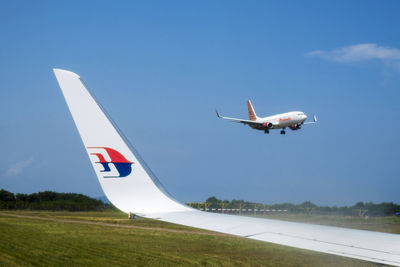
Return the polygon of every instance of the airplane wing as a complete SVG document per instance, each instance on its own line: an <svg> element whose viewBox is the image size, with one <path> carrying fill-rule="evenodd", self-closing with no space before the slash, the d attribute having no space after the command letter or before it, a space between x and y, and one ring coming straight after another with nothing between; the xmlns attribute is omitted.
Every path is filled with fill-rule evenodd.
<svg viewBox="0 0 400 267"><path fill-rule="evenodd" d="M223 119L229 120L233 122L241 123L249 125L255 125L262 126L263 123L253 121L249 120L245 120L241 119L233 118L223 116L222 117L216 109L216 111L217 117Z"/></svg>
<svg viewBox="0 0 400 267"><path fill-rule="evenodd" d="M148 167L135 149L123 136L124 136L87 89L77 74L65 70L53 69L93 167L103 190L110 202L123 212L136 214L143 217L225 233L252 239L332 254L375 262L400 266L400 235L335 227L257 218L213 213L198 211L180 203L171 197Z"/></svg>
<svg viewBox="0 0 400 267"><path fill-rule="evenodd" d="M315 114L313 117L313 121L311 122L305 122L302 124L313 124L317 122L317 118Z"/></svg>

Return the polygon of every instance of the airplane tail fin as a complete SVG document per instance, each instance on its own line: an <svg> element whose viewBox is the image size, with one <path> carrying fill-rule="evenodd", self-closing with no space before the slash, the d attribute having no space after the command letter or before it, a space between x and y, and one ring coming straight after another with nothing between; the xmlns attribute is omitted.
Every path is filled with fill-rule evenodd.
<svg viewBox="0 0 400 267"><path fill-rule="evenodd" d="M111 203L124 212L131 212L139 215L169 211L183 211L189 208L175 201L166 191L155 176L147 166L136 150L130 144L116 125L107 114L88 90L77 74L69 71L58 69L54 69L55 75L60 86L85 148L104 193Z"/></svg>
<svg viewBox="0 0 400 267"><path fill-rule="evenodd" d="M248 110L249 120L254 121L258 120L257 119L257 116L251 103L250 100L247 100Z"/></svg>

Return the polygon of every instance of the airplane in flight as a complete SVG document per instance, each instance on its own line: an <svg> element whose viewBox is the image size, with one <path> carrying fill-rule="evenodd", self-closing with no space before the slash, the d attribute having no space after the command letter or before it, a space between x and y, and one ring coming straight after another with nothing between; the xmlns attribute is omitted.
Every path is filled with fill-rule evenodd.
<svg viewBox="0 0 400 267"><path fill-rule="evenodd" d="M133 217L143 217L242 237L267 242L363 260L384 264L400 266L400 235L395 234L328 226L259 218L224 214L201 211L182 204L173 198L166 190L148 167L137 151L127 140L119 129L85 86L79 75L69 71L54 68L54 72L81 138L86 152L104 193L114 206ZM207 169L207 159L205 165Z"/></svg>
<svg viewBox="0 0 400 267"><path fill-rule="evenodd" d="M267 135L271 129L281 129L280 133L284 135L286 126L292 130L297 130L301 129L302 125L317 123L317 119L314 114L312 122L305 122L307 117L303 112L299 111L295 111L279 114L274 115L266 117L258 117L255 112L255 111L249 99L247 102L248 110L249 120L226 117L220 115L216 109L217 116L222 119L226 119L235 122L242 123L248 125L252 128L258 130L263 130Z"/></svg>

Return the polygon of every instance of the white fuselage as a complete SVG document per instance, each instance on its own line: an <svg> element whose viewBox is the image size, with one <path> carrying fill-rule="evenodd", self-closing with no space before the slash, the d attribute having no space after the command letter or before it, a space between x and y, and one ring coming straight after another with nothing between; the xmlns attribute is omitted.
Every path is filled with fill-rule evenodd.
<svg viewBox="0 0 400 267"><path fill-rule="evenodd" d="M261 118L257 118L256 122L264 123L266 127L270 122L272 125L272 127L267 127L270 129L277 129L294 126L298 125L302 125L307 118L307 117L303 112L299 111L291 111L293 112L289 112L275 115ZM262 130L261 129L257 127L252 127L255 128Z"/></svg>

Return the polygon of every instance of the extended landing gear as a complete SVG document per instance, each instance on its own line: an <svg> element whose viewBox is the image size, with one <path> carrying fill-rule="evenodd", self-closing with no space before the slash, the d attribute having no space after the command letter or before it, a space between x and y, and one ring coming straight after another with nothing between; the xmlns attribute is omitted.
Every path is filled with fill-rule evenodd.
<svg viewBox="0 0 400 267"><path fill-rule="evenodd" d="M286 131L285 133L284 127L280 132L281 135L285 135Z"/></svg>
<svg viewBox="0 0 400 267"><path fill-rule="evenodd" d="M269 134L269 130L267 129L265 130L264 131L265 134Z"/></svg>

